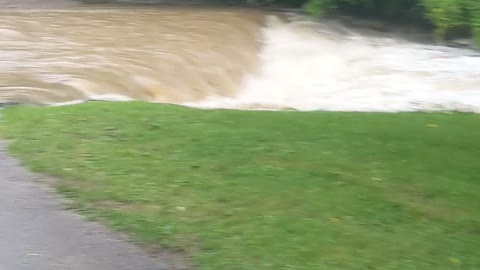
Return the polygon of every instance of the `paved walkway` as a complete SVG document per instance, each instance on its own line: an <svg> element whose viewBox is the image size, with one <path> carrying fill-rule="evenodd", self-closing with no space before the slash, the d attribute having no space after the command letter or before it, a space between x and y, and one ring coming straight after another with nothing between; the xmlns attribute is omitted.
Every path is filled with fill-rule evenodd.
<svg viewBox="0 0 480 270"><path fill-rule="evenodd" d="M19 166L17 162L5 153L5 143L0 142L0 270L161 270L165 270L169 268L163 263L151 258L134 245L124 241L117 235L99 224L87 222L77 215L65 210L60 201L53 191L42 184L35 182L33 176Z"/></svg>

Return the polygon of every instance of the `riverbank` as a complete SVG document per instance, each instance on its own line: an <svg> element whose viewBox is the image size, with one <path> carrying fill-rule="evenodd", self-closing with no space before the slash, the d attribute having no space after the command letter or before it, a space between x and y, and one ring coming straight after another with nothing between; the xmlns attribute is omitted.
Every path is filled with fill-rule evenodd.
<svg viewBox="0 0 480 270"><path fill-rule="evenodd" d="M74 206L83 214L133 235L140 241L149 245L169 247L186 253L200 269L257 269L323 269L476 269L480 267L479 244L480 210L474 206L480 195L478 176L480 172L478 114L419 113L391 114L360 113L205 111L173 106L134 102L130 103L91 103L61 107L10 107L2 110L1 135L14 141L10 148L30 169L60 178L55 188L75 202Z"/></svg>

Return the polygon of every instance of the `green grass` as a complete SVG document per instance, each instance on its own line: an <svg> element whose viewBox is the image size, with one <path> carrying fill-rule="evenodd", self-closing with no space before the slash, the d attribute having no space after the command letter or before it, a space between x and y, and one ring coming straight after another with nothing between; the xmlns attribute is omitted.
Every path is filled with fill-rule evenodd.
<svg viewBox="0 0 480 270"><path fill-rule="evenodd" d="M358 113L201 111L187 108L136 103L93 103L64 107L13 107L2 111L1 131L4 137L15 139L10 150L32 169L64 179L57 184L59 190L74 200L75 206L90 217L100 218L115 228L130 233L145 243L164 246L185 252L200 270L337 270L480 269L480 115L466 114L423 114L419 113L389 114Z"/></svg>

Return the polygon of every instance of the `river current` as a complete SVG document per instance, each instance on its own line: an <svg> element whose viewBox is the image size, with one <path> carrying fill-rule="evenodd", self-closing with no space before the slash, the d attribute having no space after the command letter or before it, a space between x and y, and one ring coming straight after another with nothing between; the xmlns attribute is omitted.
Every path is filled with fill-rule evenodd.
<svg viewBox="0 0 480 270"><path fill-rule="evenodd" d="M331 21L312 21L304 18L254 9L167 5L131 5L115 3L84 3L66 0L0 0L0 103L25 103L47 105L64 105L93 100L123 101L132 100L177 104L201 108L258 109L276 110L281 109L344 111L381 111L454 110L480 112L480 55L472 50L408 41L396 35L380 34L368 34Z"/></svg>

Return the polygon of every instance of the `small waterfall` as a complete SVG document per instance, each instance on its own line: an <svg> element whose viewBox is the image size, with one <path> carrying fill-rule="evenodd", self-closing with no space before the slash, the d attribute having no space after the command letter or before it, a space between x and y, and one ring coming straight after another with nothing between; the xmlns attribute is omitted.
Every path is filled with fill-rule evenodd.
<svg viewBox="0 0 480 270"><path fill-rule="evenodd" d="M283 109L345 111L381 111L454 110L480 112L480 56L474 51L410 42L394 36L365 34L331 21L316 22L300 18L286 20L251 9L165 7L147 8L102 6L95 9L75 6L58 9L21 9L10 0L0 0L0 103L26 103L48 105L65 105L91 100L125 101L132 100L179 104L202 108L261 109L274 110ZM50 1L28 0L33 3L46 5Z"/></svg>

